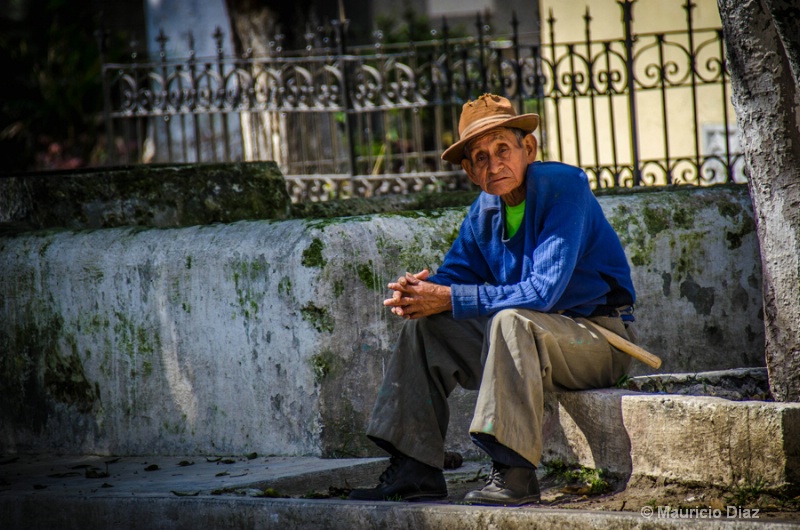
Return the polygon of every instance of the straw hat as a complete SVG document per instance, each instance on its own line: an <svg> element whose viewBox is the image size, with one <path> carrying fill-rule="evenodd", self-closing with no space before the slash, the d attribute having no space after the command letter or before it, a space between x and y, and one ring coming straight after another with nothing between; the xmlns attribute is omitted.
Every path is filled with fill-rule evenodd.
<svg viewBox="0 0 800 530"><path fill-rule="evenodd" d="M464 104L459 122L459 140L444 151L441 158L455 165L460 165L463 158L463 150L467 142L491 129L498 127L510 127L522 129L527 133L532 133L538 126L540 117L536 114L525 114L517 116L516 112L508 99L504 97L491 94L484 94L477 99Z"/></svg>

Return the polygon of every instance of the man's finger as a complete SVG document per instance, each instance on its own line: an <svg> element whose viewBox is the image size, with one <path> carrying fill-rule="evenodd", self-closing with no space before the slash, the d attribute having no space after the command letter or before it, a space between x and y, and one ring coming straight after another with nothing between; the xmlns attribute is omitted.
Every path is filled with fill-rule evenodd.
<svg viewBox="0 0 800 530"><path fill-rule="evenodd" d="M407 285L402 285L396 282L393 282L388 284L388 288L394 291L399 292L406 292L407 288Z"/></svg>
<svg viewBox="0 0 800 530"><path fill-rule="evenodd" d="M400 297L394 297L385 299L383 303L386 306L397 307L401 307L408 306L411 302L412 299L407 297L406 298Z"/></svg>
<svg viewBox="0 0 800 530"><path fill-rule="evenodd" d="M414 285L418 285L420 281L416 276L408 272L406 272L406 277L403 279L408 283L406 284Z"/></svg>

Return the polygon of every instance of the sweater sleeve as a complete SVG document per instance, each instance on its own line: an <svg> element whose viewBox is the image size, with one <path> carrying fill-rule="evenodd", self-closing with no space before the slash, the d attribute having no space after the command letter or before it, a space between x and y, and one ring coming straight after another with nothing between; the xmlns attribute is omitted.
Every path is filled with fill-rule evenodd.
<svg viewBox="0 0 800 530"><path fill-rule="evenodd" d="M552 310L561 297L570 281L586 236L586 205L574 197L568 202L560 201L553 205L545 217L532 254L532 264L529 274L517 283L506 285L469 285L465 283L451 286L454 318L472 318L509 308L522 308L545 312Z"/></svg>

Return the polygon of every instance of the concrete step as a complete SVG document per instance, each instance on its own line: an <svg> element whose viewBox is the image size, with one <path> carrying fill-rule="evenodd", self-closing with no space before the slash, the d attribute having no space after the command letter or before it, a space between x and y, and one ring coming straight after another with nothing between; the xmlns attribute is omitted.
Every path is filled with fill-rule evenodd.
<svg viewBox="0 0 800 530"><path fill-rule="evenodd" d="M691 528L740 529L751 528L776 529L798 528L800 514L785 514L779 521L741 508L704 513L677 512L677 507L627 506L628 511L609 512L575 509L554 509L547 506L553 492L543 489L543 505L514 508L479 507L459 504L466 490L481 486L468 478L480 475L484 462L467 462L464 467L446 473L452 498L439 503L357 502L340 499L297 498L298 492L371 483L386 464L386 459L353 459L329 460L306 457L205 458L191 457L128 457L117 459L92 456L23 456L0 459L0 508L4 529L35 529L83 530L87 528L141 529L255 528L306 529L403 528L470 529L500 528L507 529L666 529ZM293 498L257 498L250 495L267 487L296 494ZM86 478L86 471L108 472L108 477ZM160 469L145 471L155 464Z"/></svg>
<svg viewBox="0 0 800 530"><path fill-rule="evenodd" d="M543 434L545 442L544 459L578 463L595 469L602 468L623 477L636 479L643 477L687 483L696 483L726 487L747 482L775 490L800 483L800 403L784 403L747 399L737 401L710 395L684 395L684 391L699 392L705 386L710 393L721 392L730 395L723 387L730 380L739 380L745 385L766 377L765 369L754 368L689 374L665 374L634 378L630 387L650 389L649 393L618 389L552 393L546 396Z"/></svg>
<svg viewBox="0 0 800 530"><path fill-rule="evenodd" d="M19 455L0 459L0 492L4 495L11 493L25 497L82 496L87 498L145 496L158 494L170 495L173 491L190 495L202 493L208 495L252 488L264 489L268 487L301 495L307 491L326 490L330 486L345 487L349 484L358 484L375 479L386 466L386 458L323 459L315 457L244 456L240 457L205 456L144 456L138 457Z"/></svg>

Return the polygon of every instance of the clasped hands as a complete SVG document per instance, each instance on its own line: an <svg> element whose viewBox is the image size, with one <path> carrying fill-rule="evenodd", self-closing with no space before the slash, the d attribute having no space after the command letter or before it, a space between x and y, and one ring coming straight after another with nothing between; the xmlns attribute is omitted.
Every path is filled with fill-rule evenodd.
<svg viewBox="0 0 800 530"><path fill-rule="evenodd" d="M425 269L415 274L407 273L396 281L388 284L389 289L393 290L392 297L384 300L384 305L391 308L393 313L406 319L416 319L452 309L450 287L425 281L430 276L429 270Z"/></svg>

